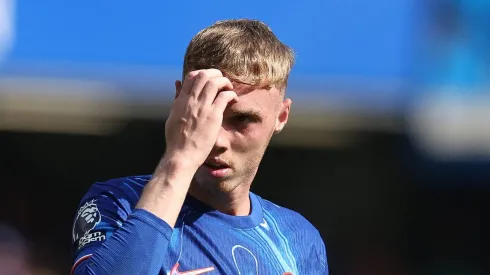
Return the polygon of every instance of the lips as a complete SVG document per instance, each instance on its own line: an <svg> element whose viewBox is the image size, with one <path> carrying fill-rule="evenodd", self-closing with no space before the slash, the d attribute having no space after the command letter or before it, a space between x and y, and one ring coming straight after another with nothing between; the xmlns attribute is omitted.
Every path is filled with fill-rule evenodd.
<svg viewBox="0 0 490 275"><path fill-rule="evenodd" d="M224 161L220 159L215 158L213 159L209 159L203 164L206 166L213 169L220 169L229 168L230 166Z"/></svg>
<svg viewBox="0 0 490 275"><path fill-rule="evenodd" d="M211 158L213 159L209 159L202 165L207 169L205 169L212 177L222 179L230 175L232 170L231 171L230 165L224 161L220 159L216 158Z"/></svg>

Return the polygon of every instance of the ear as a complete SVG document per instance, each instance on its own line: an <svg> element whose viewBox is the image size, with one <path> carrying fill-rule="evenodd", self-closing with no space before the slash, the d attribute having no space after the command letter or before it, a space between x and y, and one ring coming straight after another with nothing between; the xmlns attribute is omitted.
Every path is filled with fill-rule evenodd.
<svg viewBox="0 0 490 275"><path fill-rule="evenodd" d="M182 82L180 80L176 80L175 83L176 92L175 95L175 100L178 97L182 88Z"/></svg>
<svg viewBox="0 0 490 275"><path fill-rule="evenodd" d="M276 134L282 131L282 129L286 126L289 116L289 114L292 102L291 99L287 98L281 103L280 111L278 116L276 120L276 126L275 124L274 134Z"/></svg>

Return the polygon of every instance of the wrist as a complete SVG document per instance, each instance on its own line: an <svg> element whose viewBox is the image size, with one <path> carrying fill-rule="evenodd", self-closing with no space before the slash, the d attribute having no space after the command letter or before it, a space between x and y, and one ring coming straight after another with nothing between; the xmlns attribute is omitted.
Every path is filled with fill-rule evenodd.
<svg viewBox="0 0 490 275"><path fill-rule="evenodd" d="M165 155L159 163L151 180L145 186L136 208L144 209L160 218L166 222L173 228L184 201L195 173L198 169L178 158L171 158Z"/></svg>
<svg viewBox="0 0 490 275"><path fill-rule="evenodd" d="M199 167L196 165L188 161L188 159L184 157L176 156L164 155L155 171L154 175L154 179L163 178L170 180L175 179L186 180L186 179L190 181Z"/></svg>

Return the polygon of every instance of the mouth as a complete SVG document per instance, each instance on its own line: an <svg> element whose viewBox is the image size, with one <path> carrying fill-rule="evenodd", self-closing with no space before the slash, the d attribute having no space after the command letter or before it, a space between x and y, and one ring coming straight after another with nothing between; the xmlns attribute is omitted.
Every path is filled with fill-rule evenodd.
<svg viewBox="0 0 490 275"><path fill-rule="evenodd" d="M207 167L213 169L223 169L230 168L230 167L227 163L220 160L212 159L214 160L208 160L203 164Z"/></svg>
<svg viewBox="0 0 490 275"><path fill-rule="evenodd" d="M203 165L207 170L210 175L216 178L224 178L232 173L229 165L225 162L219 159L208 159Z"/></svg>

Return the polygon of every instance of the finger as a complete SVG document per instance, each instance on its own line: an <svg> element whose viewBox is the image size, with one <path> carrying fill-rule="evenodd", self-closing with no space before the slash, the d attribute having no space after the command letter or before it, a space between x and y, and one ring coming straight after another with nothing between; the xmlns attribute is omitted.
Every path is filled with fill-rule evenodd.
<svg viewBox="0 0 490 275"><path fill-rule="evenodd" d="M214 101L213 105L216 112L223 113L227 106L231 103L235 102L239 99L238 98L237 94L233 91L222 91L217 95L215 100Z"/></svg>
<svg viewBox="0 0 490 275"><path fill-rule="evenodd" d="M189 94L194 97L198 98L207 82L211 79L214 78L219 77L223 77L222 72L216 69L205 69L207 70L202 70L198 72L198 73L195 77L192 87L189 91Z"/></svg>
<svg viewBox="0 0 490 275"><path fill-rule="evenodd" d="M205 71L203 70L194 70L196 71L191 71L187 73L184 77L183 82L179 95L182 94L189 94L191 90L197 76L201 71Z"/></svg>
<svg viewBox="0 0 490 275"><path fill-rule="evenodd" d="M217 78L210 79L205 85L200 95L200 96L199 100L206 104L212 104L219 92L225 90L231 90L233 89L233 85L231 81L227 78L225 77L215 77Z"/></svg>

